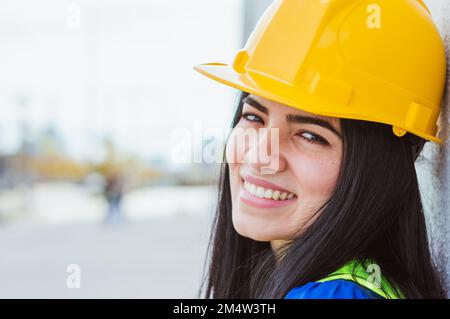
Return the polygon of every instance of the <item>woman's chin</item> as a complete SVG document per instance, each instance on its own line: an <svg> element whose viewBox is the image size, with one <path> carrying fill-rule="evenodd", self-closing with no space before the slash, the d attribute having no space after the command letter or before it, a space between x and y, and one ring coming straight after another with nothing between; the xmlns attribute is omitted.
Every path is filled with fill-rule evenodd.
<svg viewBox="0 0 450 319"><path fill-rule="evenodd" d="M243 216L237 216L233 215L233 226L237 233L244 237L249 238L256 241L266 242L271 241L279 237L272 231L267 227L263 225L259 225L253 221L249 221Z"/></svg>

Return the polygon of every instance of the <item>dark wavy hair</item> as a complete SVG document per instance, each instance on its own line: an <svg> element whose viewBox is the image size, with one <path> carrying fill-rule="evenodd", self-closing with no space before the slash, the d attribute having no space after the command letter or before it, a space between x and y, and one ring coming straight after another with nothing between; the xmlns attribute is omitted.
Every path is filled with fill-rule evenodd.
<svg viewBox="0 0 450 319"><path fill-rule="evenodd" d="M219 181L218 203L212 229L205 267L206 274L198 294L205 298L283 298L290 289L324 277L350 260L361 262L369 258L379 264L382 275L408 298L446 298L445 291L437 269L431 257L422 205L414 163L426 140L407 133L402 139L394 135L391 126L379 123L346 119L340 119L343 136L343 156L336 188L329 200L318 210L317 218L288 245L282 248L283 257L280 261L276 259L269 242L260 242L242 236L233 228L229 171L224 154ZM242 113L243 99L249 93L241 92L232 127L238 123Z"/></svg>

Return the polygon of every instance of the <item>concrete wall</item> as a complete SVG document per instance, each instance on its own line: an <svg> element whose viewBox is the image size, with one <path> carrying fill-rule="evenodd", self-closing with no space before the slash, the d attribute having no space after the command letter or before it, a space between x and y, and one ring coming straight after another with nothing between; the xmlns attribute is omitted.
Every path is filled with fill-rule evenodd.
<svg viewBox="0 0 450 319"><path fill-rule="evenodd" d="M447 292L450 292L450 203L450 160L448 152L450 143L449 136L449 107L450 101L448 93L449 83L449 78L447 78L446 95L443 100L442 110L439 121L440 127L440 137L445 140L444 144L440 146L433 143L427 143L422 156L418 161L416 165L423 199L425 207L425 212L428 224L432 251L437 264L443 275L446 283ZM424 0L428 6L443 38L446 44L447 58L447 77L450 61L449 57L450 39L450 2L445 0Z"/></svg>

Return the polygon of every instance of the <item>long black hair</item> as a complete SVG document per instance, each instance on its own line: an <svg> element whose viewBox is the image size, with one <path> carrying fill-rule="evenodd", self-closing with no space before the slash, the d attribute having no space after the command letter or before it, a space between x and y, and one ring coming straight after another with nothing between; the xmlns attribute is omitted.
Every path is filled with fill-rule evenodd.
<svg viewBox="0 0 450 319"><path fill-rule="evenodd" d="M327 202L318 210L317 218L290 243L281 249L283 258L276 258L269 242L259 242L240 235L232 225L231 197L228 166L223 157L219 180L218 205L213 223L207 258L207 272L199 292L205 298L283 298L290 289L322 278L352 259L362 263L369 258L377 263L383 276L407 298L446 298L445 292L437 269L433 263L428 242L425 220L414 163L425 141L408 133L402 139L393 135L391 126L379 123L346 119L340 119L343 136L343 155L337 184L334 192ZM241 92L232 127L236 126L241 116L244 97L249 94Z"/></svg>

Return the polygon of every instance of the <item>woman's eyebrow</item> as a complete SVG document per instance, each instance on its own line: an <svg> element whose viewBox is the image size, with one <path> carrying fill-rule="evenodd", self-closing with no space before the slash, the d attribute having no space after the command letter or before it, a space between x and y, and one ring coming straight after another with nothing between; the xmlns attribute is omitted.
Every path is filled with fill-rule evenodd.
<svg viewBox="0 0 450 319"><path fill-rule="evenodd" d="M342 139L342 136L330 122L316 117L314 117L299 115L290 114L286 116L288 122L295 123L311 124L321 126L329 130ZM248 96L242 101L245 103L253 107L266 114L270 114L268 108L262 105L250 96Z"/></svg>
<svg viewBox="0 0 450 319"><path fill-rule="evenodd" d="M300 115L288 114L286 118L288 122L295 123L301 123L317 125L325 128L329 130L342 139L341 133L338 132L338 131L329 121L325 120L315 117L306 116Z"/></svg>
<svg viewBox="0 0 450 319"><path fill-rule="evenodd" d="M252 97L248 96L243 100L243 103L245 103L253 107L266 114L268 114L269 113L268 108L262 105L254 99Z"/></svg>

